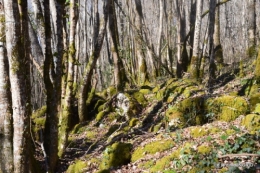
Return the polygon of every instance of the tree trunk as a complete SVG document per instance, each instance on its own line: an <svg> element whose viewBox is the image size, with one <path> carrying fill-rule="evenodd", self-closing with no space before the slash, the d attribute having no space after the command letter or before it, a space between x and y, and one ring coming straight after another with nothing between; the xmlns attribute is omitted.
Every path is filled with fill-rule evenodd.
<svg viewBox="0 0 260 173"><path fill-rule="evenodd" d="M0 8L0 38L1 36L0 43L0 172L8 172L6 173L13 172L14 167L13 162L12 140L13 134L12 135L13 130L12 123L12 108L10 86L9 76L8 71L9 73L8 62L8 58L6 54L4 31L5 31L5 22L4 24L5 18L3 8Z"/></svg>
<svg viewBox="0 0 260 173"><path fill-rule="evenodd" d="M222 46L220 40L220 7L218 7L220 6L216 7L215 17L215 21L214 38L214 47L215 55L215 59L217 63L222 64L224 62L223 57L223 53ZM217 3L219 3L219 0L217 0Z"/></svg>
<svg viewBox="0 0 260 173"><path fill-rule="evenodd" d="M247 4L248 24L248 48L247 53L249 57L252 57L256 55L256 0L246 0Z"/></svg>
<svg viewBox="0 0 260 173"><path fill-rule="evenodd" d="M86 101L88 97L88 91L90 88L91 80L96 63L99 57L100 53L103 43L104 37L106 32L106 28L108 17L108 12L109 8L108 4L112 4L111 3L112 0L108 0L108 2L105 2L104 0L104 8L103 6L104 12L104 24L102 28L100 30L97 40L96 39L94 50L84 71L84 74L83 79L80 86L79 96L78 103L78 110L80 122L81 122L85 121L87 112L86 111Z"/></svg>
<svg viewBox="0 0 260 173"><path fill-rule="evenodd" d="M199 44L200 46L200 41L201 23L202 23L201 20L202 20L201 15L203 7L203 0L198 0L197 2L196 19L194 35L194 39L192 56L191 60L190 69L189 71L192 77L193 78L197 80L199 79L199 70L200 66L199 65L200 53L200 49Z"/></svg>
<svg viewBox="0 0 260 173"><path fill-rule="evenodd" d="M209 80L208 82L209 92L212 92L212 87L215 79L215 75L216 67L214 60L215 61L214 43L214 32L215 20L215 16L216 0L210 0L209 18L209 37L208 35L209 41L209 49L210 57L209 74Z"/></svg>
<svg viewBox="0 0 260 173"><path fill-rule="evenodd" d="M111 2L110 6L109 4L109 29L110 33L109 35L111 48L114 64L114 72L115 84L117 91L123 91L126 80L126 77L124 67L121 58L119 54L119 46L120 48L118 29L117 23L117 19L114 2Z"/></svg>
<svg viewBox="0 0 260 173"><path fill-rule="evenodd" d="M187 53L185 35L186 37L186 29L185 18L185 14L184 1L182 0L176 0L175 2L175 6L177 13L177 40L178 44L177 51L177 69L176 74L178 78L181 78L184 72L187 72L188 61L188 57Z"/></svg>
<svg viewBox="0 0 260 173"><path fill-rule="evenodd" d="M55 167L58 159L58 131L59 113L61 109L60 107L61 103L61 86L62 68L63 44L63 30L62 32L63 27L62 22L63 22L62 13L63 15L64 4L60 4L57 2L53 8L58 8L53 11L54 14L53 19L55 23L54 30L51 30L50 7L50 1L54 0L46 0L44 4L45 29L45 35L46 41L44 67L44 81L46 89L47 98L46 103L47 108L46 113L46 117L44 137L44 145L47 155L48 168L48 172L54 172ZM52 31L54 32L55 37L57 37L57 45L52 45ZM57 52L54 53L55 57L53 57L52 46L57 47Z"/></svg>
<svg viewBox="0 0 260 173"><path fill-rule="evenodd" d="M26 56L26 52L24 42L28 41L22 36L26 35L26 27L24 27L27 21L27 14L22 13L25 11L19 11L18 5L16 1L4 0L5 21L13 21L11 22L6 22L6 41L7 53L9 61L9 71L12 94L13 121L13 152L14 172L17 173L30 172L29 159L29 148L27 148L29 143L29 127L30 105L30 94L27 92L30 88L30 74L27 73L29 68L29 60ZM22 9L25 8L26 2L21 3Z"/></svg>

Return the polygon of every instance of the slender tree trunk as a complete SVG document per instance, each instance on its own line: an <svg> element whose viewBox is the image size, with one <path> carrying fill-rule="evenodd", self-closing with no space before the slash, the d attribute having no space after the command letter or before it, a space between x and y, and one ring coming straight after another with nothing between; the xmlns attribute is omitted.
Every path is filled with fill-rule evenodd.
<svg viewBox="0 0 260 173"><path fill-rule="evenodd" d="M177 13L177 34L177 40L178 44L177 51L177 69L176 73L178 78L181 78L183 74L183 73L187 71L188 61L188 57L186 47L186 42L185 38L186 34L185 13L184 2L183 0L176 0L175 2L175 6Z"/></svg>
<svg viewBox="0 0 260 173"><path fill-rule="evenodd" d="M5 33L5 19L3 6L1 6L0 11L0 38L1 36L0 43L0 172L6 173L13 172L14 165L13 164L13 158L12 141L13 133L12 135L13 130L12 123L12 108L10 87L9 74L8 75L9 69L8 58L6 54L5 39L4 35Z"/></svg>
<svg viewBox="0 0 260 173"><path fill-rule="evenodd" d="M119 55L119 46L120 48L118 29L117 23L117 19L114 2L110 2L112 3L109 6L109 29L110 33L109 35L111 48L114 64L114 72L115 84L118 91L123 91L126 78L124 67L120 56Z"/></svg>
<svg viewBox="0 0 260 173"><path fill-rule="evenodd" d="M162 46L161 42L163 30L163 16L164 4L164 0L159 0L159 20L158 35L157 45L157 49L156 53L158 58L161 59L161 44Z"/></svg>
<svg viewBox="0 0 260 173"><path fill-rule="evenodd" d="M223 53L222 46L220 40L220 7L218 7L220 6L216 7L215 17L215 21L214 38L214 46L215 56L215 60L218 62L216 63L222 64L224 62L223 57ZM217 0L217 2L218 4L220 0Z"/></svg>
<svg viewBox="0 0 260 173"><path fill-rule="evenodd" d="M42 9L40 0L32 0L32 4L34 11L34 17L35 21L34 21L36 25L35 25L36 27L37 35L39 38L42 52L43 52L44 55L45 53L45 45L46 47L45 41L45 37L44 20L43 11Z"/></svg>
<svg viewBox="0 0 260 173"><path fill-rule="evenodd" d="M209 75L209 80L208 82L209 90L211 93L212 89L213 83L215 79L215 75L216 67L214 60L215 61L214 43L214 32L215 20L215 16L216 0L210 0L209 20L209 37L208 35L209 41L209 48L210 58Z"/></svg>
<svg viewBox="0 0 260 173"><path fill-rule="evenodd" d="M62 67L63 45L63 26L62 24L63 20L62 16L63 14L64 4L56 3L55 6L55 10L53 11L54 15L53 17L55 24L54 30L51 30L50 5L50 1L54 0L46 0L44 3L44 8L45 14L44 12L45 24L45 35L46 41L44 67L44 81L46 89L47 97L46 103L47 107L44 137L44 145L47 155L48 168L48 172L54 172L55 167L58 159L58 133L59 113L61 109L60 107L61 103L61 87ZM52 45L52 31L54 32L55 37L57 37L57 45ZM54 53L55 56L53 58L52 46L57 48L57 52Z"/></svg>
<svg viewBox="0 0 260 173"><path fill-rule="evenodd" d="M79 96L78 103L78 110L80 122L82 122L85 120L87 112L86 111L86 101L88 97L88 92L90 88L92 75L93 75L93 71L95 67L97 61L99 57L100 53L103 43L104 37L106 32L106 28L108 17L108 12L109 8L108 4L112 3L111 2L111 0L108 0L106 3L104 0L104 8L103 6L104 12L104 24L102 28L100 30L97 40L96 39L94 50L84 71L84 74L83 79L80 86Z"/></svg>
<svg viewBox="0 0 260 173"><path fill-rule="evenodd" d="M137 29L135 35L135 48L136 54L138 61L138 83L142 85L148 80L147 70L147 66L144 53L143 54L142 47L144 47L143 43L142 45L144 39L143 36L143 31L142 22L143 16L141 0L135 0L135 6L136 16L135 20L136 22L135 24Z"/></svg>
<svg viewBox="0 0 260 173"><path fill-rule="evenodd" d="M59 125L59 143L58 150L59 148L58 156L60 157L63 155L67 141L69 125L70 119L72 115L72 104L75 99L75 95L73 95L73 91L74 91L73 87L75 87L74 75L75 71L74 72L75 56L76 51L75 46L75 37L77 21L77 7L76 5L77 1L75 0L70 0L70 9L69 13L70 17L69 18L70 24L69 43L68 64L66 91L64 102L62 106L62 112L60 116Z"/></svg>
<svg viewBox="0 0 260 173"><path fill-rule="evenodd" d="M199 70L200 66L199 65L200 53L200 49L199 44L200 46L200 41L201 23L202 23L201 20L202 20L201 15L203 7L203 0L197 0L196 20L194 34L194 39L192 56L191 60L190 69L189 71L192 77L193 78L197 80L199 79Z"/></svg>

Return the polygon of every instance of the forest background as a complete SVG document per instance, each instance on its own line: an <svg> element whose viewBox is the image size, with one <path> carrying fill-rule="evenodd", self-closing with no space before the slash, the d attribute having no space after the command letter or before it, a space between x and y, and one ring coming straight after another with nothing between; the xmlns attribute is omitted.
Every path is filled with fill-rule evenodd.
<svg viewBox="0 0 260 173"><path fill-rule="evenodd" d="M260 19L260 2L255 0L192 0L188 1L180 0L44 0L31 0L27 1L15 0L1 0L0 11L0 118L0 133L3 157L0 161L0 168L5 172L28 172L28 168L32 173L35 160L33 156L30 128L32 112L46 105L46 121L44 130L42 147L46 155L47 170L54 172L58 159L62 157L67 144L69 128L77 123L82 123L89 119L89 104L95 91L101 91L113 85L119 93L130 88L134 88L155 83L166 78L180 78L184 76L203 84L209 93L213 91L214 81L223 68L241 62L255 60L258 54ZM260 69L260 60L257 60L255 68L255 78L259 83Z"/></svg>

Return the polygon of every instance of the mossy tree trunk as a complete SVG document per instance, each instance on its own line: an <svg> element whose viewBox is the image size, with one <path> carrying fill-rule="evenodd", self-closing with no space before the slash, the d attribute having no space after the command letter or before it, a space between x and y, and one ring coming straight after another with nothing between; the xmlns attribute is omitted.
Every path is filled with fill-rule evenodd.
<svg viewBox="0 0 260 173"><path fill-rule="evenodd" d="M189 72L191 75L191 77L197 80L199 79L199 73L200 65L199 61L200 57L200 47L199 49L200 39L201 23L202 20L201 15L203 7L203 0L199 0L197 1L196 14L196 19L194 35L193 51L192 54L191 61L190 65Z"/></svg>
<svg viewBox="0 0 260 173"><path fill-rule="evenodd" d="M257 53L255 52L256 46L256 0L247 0L247 13L248 25L248 29L247 34L248 32L248 47L247 54L250 56L248 57L252 57Z"/></svg>
<svg viewBox="0 0 260 173"><path fill-rule="evenodd" d="M120 48L118 29L117 23L117 19L114 1L109 5L109 20L110 42L111 48L114 64L114 76L116 89L119 91L123 91L126 80L126 76L124 67L122 61L122 60L119 54L119 46Z"/></svg>
<svg viewBox="0 0 260 173"><path fill-rule="evenodd" d="M216 7L215 17L215 21L214 36L214 45L215 59L217 63L218 67L218 71L222 66L224 61L223 57L223 53L222 46L220 40L220 7L218 7L220 6ZM221 2L219 1L221 0L217 0L217 3Z"/></svg>
<svg viewBox="0 0 260 173"><path fill-rule="evenodd" d="M215 18L216 0L210 0L209 18L209 34L208 39L209 37L209 51L210 55L209 76L208 85L210 93L212 91L212 87L215 79L215 75L216 67L214 60L215 61L214 43L214 34Z"/></svg>
<svg viewBox="0 0 260 173"><path fill-rule="evenodd" d="M255 73L254 71L255 74L255 78L258 84L260 84L260 49L259 47L258 54L256 62Z"/></svg>
<svg viewBox="0 0 260 173"><path fill-rule="evenodd" d="M88 92L90 88L93 71L95 67L97 61L99 57L100 53L103 43L104 37L106 32L106 28L108 17L108 12L109 8L108 4L110 4L112 0L107 0L109 1L104 2L103 10L104 10L104 23L102 28L101 28L95 43L94 49L92 54L86 67L84 71L84 75L80 86L78 102L78 110L79 118L80 122L81 122L85 121L87 116L86 107L86 101L88 97Z"/></svg>
<svg viewBox="0 0 260 173"><path fill-rule="evenodd" d="M70 26L69 31L70 31L69 36L69 40L68 61L68 65L66 83L65 98L62 102L62 111L60 112L59 123L59 129L58 156L61 158L65 150L65 147L67 142L69 125L73 111L72 110L72 104L75 99L74 89L75 85L76 87L74 79L75 75L75 67L74 69L75 61L75 52L76 54L75 45L75 37L77 21L77 0L70 0L69 19Z"/></svg>
<svg viewBox="0 0 260 173"><path fill-rule="evenodd" d="M12 140L13 136L12 131L13 133L12 118L12 108L10 87L9 74L8 75L9 69L8 58L6 54L5 39L4 35L5 33L5 22L4 9L0 8L0 62L0 172L13 172L13 166L14 168L13 161Z"/></svg>
<svg viewBox="0 0 260 173"><path fill-rule="evenodd" d="M57 30L52 30L51 24L50 11L50 0L46 0L44 3L45 32L46 41L44 67L44 80L46 91L47 98L46 103L47 107L46 114L45 130L44 135L44 147L46 151L47 156L48 168L48 172L54 172L58 158L58 133L59 113L61 110L60 106L61 104L61 89L62 67L63 45L63 30L62 32L63 24L63 17L62 17L64 9L64 2L58 1L53 8L55 8L56 13L55 17L52 16ZM55 58L53 57L52 46L54 46L52 43L52 32L54 32L57 37L57 51L55 54Z"/></svg>
<svg viewBox="0 0 260 173"><path fill-rule="evenodd" d="M178 78L181 78L186 71L187 73L188 61L188 56L186 46L186 42L185 38L186 34L186 26L185 19L186 21L185 14L184 2L179 0L176 0L175 2L175 6L177 13L177 40L178 44L177 51L177 69L176 74Z"/></svg>
<svg viewBox="0 0 260 173"><path fill-rule="evenodd" d="M27 51L28 33L27 26L28 22L27 13L27 1L23 1L18 4L17 1L4 0L4 5L5 21L9 21L5 23L5 27L9 29L6 30L6 40L7 54L9 62L9 72L12 95L12 99L13 131L13 153L14 173L31 172L30 161L30 147L29 143L30 139L29 132L29 117L31 113L30 108L30 92L28 92L30 88L30 73L28 73L29 69L29 59L27 55Z"/></svg>

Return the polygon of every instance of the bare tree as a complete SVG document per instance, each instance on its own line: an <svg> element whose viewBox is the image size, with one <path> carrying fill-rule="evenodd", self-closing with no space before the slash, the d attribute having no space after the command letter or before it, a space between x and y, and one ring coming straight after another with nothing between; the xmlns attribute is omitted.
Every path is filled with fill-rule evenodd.
<svg viewBox="0 0 260 173"><path fill-rule="evenodd" d="M93 52L84 71L84 75L80 86L78 102L78 108L79 118L82 123L85 119L87 113L86 110L86 101L88 97L88 92L90 88L92 75L93 75L93 71L97 61L100 55L100 53L103 43L104 37L106 32L106 28L108 17L108 12L109 8L108 4L111 4L110 0L107 1L109 2L104 2L104 8L103 6L104 12L104 23L98 35Z"/></svg>

